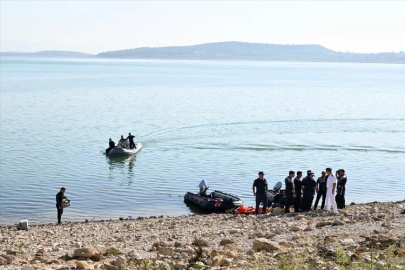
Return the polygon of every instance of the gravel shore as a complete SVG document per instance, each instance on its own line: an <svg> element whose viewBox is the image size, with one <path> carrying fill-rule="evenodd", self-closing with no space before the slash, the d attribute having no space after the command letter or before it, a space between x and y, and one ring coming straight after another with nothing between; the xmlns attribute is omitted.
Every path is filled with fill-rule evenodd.
<svg viewBox="0 0 405 270"><path fill-rule="evenodd" d="M0 227L0 269L21 269L25 270L40 269L173 269L405 269L405 215L400 213L405 209L405 201L399 202L378 202L348 206L337 215L321 210L298 214L294 213L277 215L267 214L258 216L225 214L195 215L176 217L155 217L108 221L96 221L85 223L68 223L60 225L48 225L30 226L28 231L16 230L15 226Z"/></svg>

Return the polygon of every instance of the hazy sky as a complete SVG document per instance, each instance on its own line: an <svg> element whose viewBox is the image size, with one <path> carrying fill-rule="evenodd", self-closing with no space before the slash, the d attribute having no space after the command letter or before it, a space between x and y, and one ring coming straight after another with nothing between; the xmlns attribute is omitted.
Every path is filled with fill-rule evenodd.
<svg viewBox="0 0 405 270"><path fill-rule="evenodd" d="M405 51L405 1L361 1L357 2L347 1L287 1L283 2L269 1L178 1L54 1L0 1L1 19L1 51L69 50L93 53L146 46L192 45L202 43L224 41L237 41L284 44L319 44L336 51L368 52Z"/></svg>

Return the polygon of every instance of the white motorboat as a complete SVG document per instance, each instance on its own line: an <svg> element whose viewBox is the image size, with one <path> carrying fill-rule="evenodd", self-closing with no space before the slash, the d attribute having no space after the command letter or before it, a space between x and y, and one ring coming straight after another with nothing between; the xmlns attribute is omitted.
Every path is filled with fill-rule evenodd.
<svg viewBox="0 0 405 270"><path fill-rule="evenodd" d="M135 155L142 149L142 145L141 143L137 143L135 146L137 147L133 149L130 149L128 146L127 148L118 146L118 147L112 149L106 154L111 155Z"/></svg>

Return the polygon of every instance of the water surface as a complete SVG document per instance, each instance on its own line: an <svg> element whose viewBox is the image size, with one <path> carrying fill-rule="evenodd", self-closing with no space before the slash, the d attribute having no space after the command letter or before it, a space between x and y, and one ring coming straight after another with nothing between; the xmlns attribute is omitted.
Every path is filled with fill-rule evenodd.
<svg viewBox="0 0 405 270"><path fill-rule="evenodd" d="M405 199L405 188L401 177L405 159L405 65L324 63L176 61L96 60L1 58L0 69L1 97L0 224L13 224L25 218L37 223L56 221L55 196L61 186L67 187L66 195L74 204L65 210L64 221L157 215L181 215L191 213L181 197L188 191L197 191L199 180L206 179L211 187L241 196L248 206L254 204L251 186L259 170L263 170L270 185L283 180L290 170L314 170L317 177L325 167L345 168L348 178L346 202L358 202L397 200ZM109 158L102 153L111 137L116 141L129 132L135 134L145 147L136 158Z"/></svg>

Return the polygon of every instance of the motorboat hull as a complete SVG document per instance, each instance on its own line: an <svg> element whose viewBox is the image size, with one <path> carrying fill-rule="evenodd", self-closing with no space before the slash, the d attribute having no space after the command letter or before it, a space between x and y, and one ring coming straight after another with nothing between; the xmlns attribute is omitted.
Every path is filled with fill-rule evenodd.
<svg viewBox="0 0 405 270"><path fill-rule="evenodd" d="M136 146L136 148L132 149L118 148L114 148L110 150L107 154L110 155L119 155L123 156L127 155L127 156L131 155L135 155L142 149L142 145L141 143L137 143Z"/></svg>
<svg viewBox="0 0 405 270"><path fill-rule="evenodd" d="M207 211L212 212L223 212L229 209L236 208L243 205L243 201L237 197L220 191L214 191L209 195L203 196L189 192L185 193L184 199L186 203L191 203Z"/></svg>

